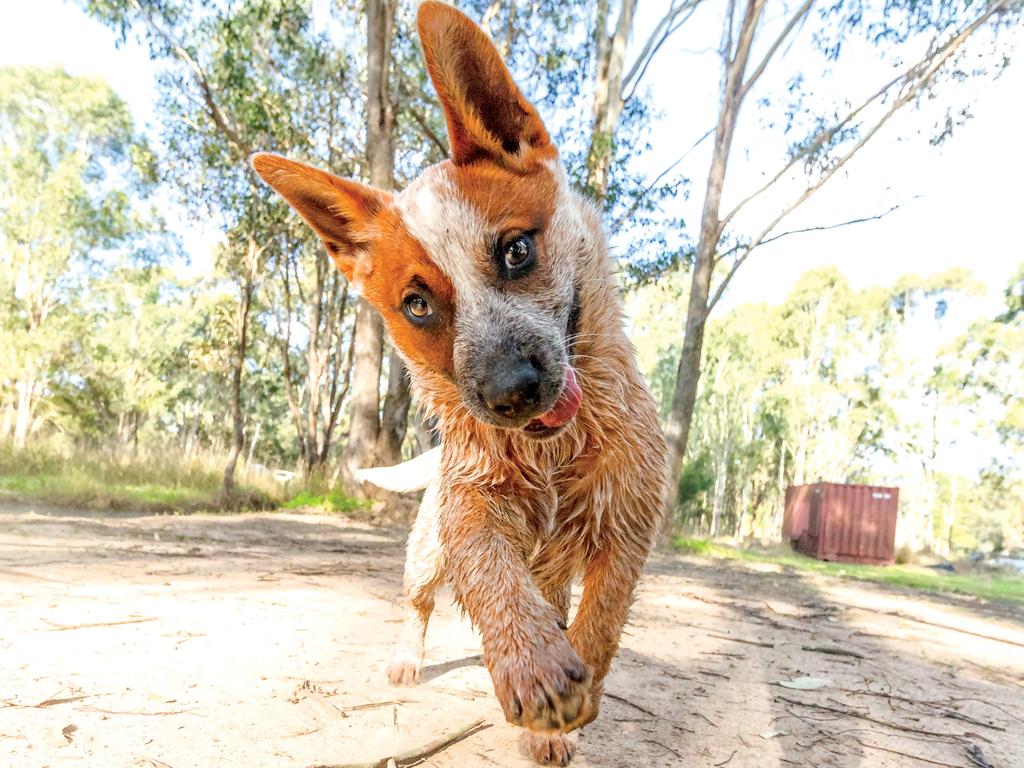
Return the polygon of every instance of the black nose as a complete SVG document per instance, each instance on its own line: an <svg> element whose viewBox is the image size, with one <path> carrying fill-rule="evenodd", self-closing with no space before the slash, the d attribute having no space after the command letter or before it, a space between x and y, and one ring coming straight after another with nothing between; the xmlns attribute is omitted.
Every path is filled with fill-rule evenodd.
<svg viewBox="0 0 1024 768"><path fill-rule="evenodd" d="M506 418L515 418L534 406L539 402L541 377L538 368L533 361L523 358L511 358L499 362L493 366L488 380L482 387L480 393L485 404L493 413Z"/></svg>

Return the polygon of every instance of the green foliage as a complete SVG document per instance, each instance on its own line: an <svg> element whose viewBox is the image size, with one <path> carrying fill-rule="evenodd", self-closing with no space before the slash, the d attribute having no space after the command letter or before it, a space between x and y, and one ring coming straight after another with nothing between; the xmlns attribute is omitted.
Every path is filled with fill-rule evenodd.
<svg viewBox="0 0 1024 768"><path fill-rule="evenodd" d="M30 67L0 67L0 335L0 397L10 390L18 391L18 413L14 441L23 446L40 408L53 409L50 386L76 356L80 342L91 330L83 315L105 258L118 255L125 264L150 245L145 238L159 227L159 220L137 206L149 191L153 177L153 158L145 144L136 135L126 106L102 80L72 76L61 70Z"/></svg>
<svg viewBox="0 0 1024 768"><path fill-rule="evenodd" d="M681 477L676 524L687 531L778 536L784 486L823 480L901 485L905 534L915 547L991 548L996 529L1009 536L1008 502L993 501L985 513L970 500L990 497L997 472L979 482L961 479L957 499L950 501L937 470L937 455L956 433L945 420L963 415L976 389L963 383L964 353L907 343L926 325L942 324L944 316L972 302L980 287L961 269L928 276L905 276L888 286L854 290L836 268L824 267L805 273L779 305L753 304L741 306L709 323L705 334L702 384L695 409L687 463ZM672 280L639 288L630 298L638 356L664 415L674 384L677 349L666 326L671 306L683 303L685 288ZM990 341L983 354L986 360L1001 359L989 383L1004 396L1008 415L1014 410L1008 382L1014 371L1001 363L1014 353L994 349ZM1005 325L979 333L1005 333ZM969 375L977 376L983 368L975 365Z"/></svg>

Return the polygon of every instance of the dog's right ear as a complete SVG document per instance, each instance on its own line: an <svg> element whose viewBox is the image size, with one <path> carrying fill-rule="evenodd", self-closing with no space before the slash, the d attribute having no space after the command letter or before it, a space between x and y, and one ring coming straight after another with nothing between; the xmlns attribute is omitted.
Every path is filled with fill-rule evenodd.
<svg viewBox="0 0 1024 768"><path fill-rule="evenodd" d="M374 220L391 198L388 193L351 181L286 158L267 153L257 153L250 158L252 166L262 179L282 196L303 218L322 240L329 254L348 279L352 281L358 259L374 238L376 230Z"/></svg>

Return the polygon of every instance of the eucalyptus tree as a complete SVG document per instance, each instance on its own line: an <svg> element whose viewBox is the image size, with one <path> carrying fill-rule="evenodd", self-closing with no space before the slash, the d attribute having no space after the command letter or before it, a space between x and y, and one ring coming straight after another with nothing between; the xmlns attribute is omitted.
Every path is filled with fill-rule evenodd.
<svg viewBox="0 0 1024 768"><path fill-rule="evenodd" d="M16 449L25 447L38 421L40 404L47 401L54 372L68 357L80 329L75 310L100 265L104 252L131 248L133 241L145 235L130 198L144 198L153 178L152 157L144 142L137 136L127 107L102 80L72 76L60 69L0 68L0 332L0 398L14 397L13 442Z"/></svg>

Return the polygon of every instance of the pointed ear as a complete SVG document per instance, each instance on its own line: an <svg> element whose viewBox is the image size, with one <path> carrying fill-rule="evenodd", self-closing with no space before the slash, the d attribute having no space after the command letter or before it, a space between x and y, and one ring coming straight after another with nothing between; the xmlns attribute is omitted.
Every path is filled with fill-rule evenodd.
<svg viewBox="0 0 1024 768"><path fill-rule="evenodd" d="M348 279L352 279L358 257L374 237L374 220L390 199L389 194L282 157L266 153L257 153L251 159L252 166L262 179L282 196L299 213L322 240L329 254Z"/></svg>
<svg viewBox="0 0 1024 768"><path fill-rule="evenodd" d="M486 157L513 169L521 169L540 152L543 157L553 157L555 153L548 134L537 112L519 90L495 47L478 26L466 16L448 5L428 0L419 6L417 20L421 43L428 70L446 115L452 159L458 166Z"/></svg>

